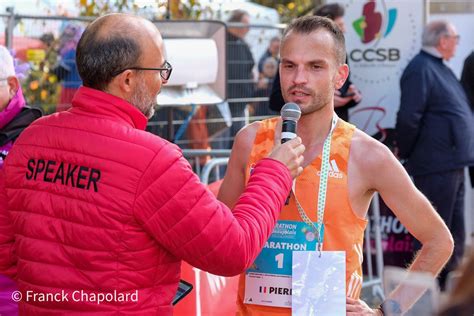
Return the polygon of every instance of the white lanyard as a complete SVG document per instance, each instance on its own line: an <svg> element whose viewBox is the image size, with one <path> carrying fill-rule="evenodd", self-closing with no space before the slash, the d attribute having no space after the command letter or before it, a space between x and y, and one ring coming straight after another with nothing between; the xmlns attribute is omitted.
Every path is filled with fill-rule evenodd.
<svg viewBox="0 0 474 316"><path fill-rule="evenodd" d="M321 230L323 222L324 213L326 201L327 186L329 169L330 148L331 144L332 135L338 121L338 117L336 113L334 113L331 128L328 135L325 140L323 146L321 164L320 177L320 181L318 195L318 202L317 206L318 218L318 227L311 221L297 199L295 194L292 189L292 192L295 198L296 205L300 216L303 221L311 227L312 227L316 236L318 244L318 250L321 254L322 246L322 241Z"/></svg>

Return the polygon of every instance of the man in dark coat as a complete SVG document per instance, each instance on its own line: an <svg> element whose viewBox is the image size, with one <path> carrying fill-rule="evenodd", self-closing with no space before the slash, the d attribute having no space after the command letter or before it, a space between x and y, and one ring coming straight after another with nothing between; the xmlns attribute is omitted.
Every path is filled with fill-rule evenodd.
<svg viewBox="0 0 474 316"><path fill-rule="evenodd" d="M254 91L254 80L252 71L255 64L251 51L248 45L243 39L248 32L250 28L241 26L229 26L227 34L227 69L228 73L227 78L227 87L228 99L233 99L249 98L253 97ZM229 104L233 120L230 136L233 138L240 129L245 125L244 112L247 102L235 102L229 100ZM228 20L229 23L240 23L244 25L248 25L250 20L249 14L245 11L241 10L234 10ZM233 144L230 144L229 150Z"/></svg>
<svg viewBox="0 0 474 316"><path fill-rule="evenodd" d="M396 124L397 140L400 158L406 160L406 166L416 185L432 203L452 233L455 244L455 248L453 256L440 276L440 282L442 289L445 284L446 275L460 263L464 250L465 239L464 216L464 168L474 164L474 130L472 113L465 93L462 86L452 71L444 62L454 56L459 37L453 25L446 21L432 21L425 27L422 37L422 50L408 65L404 71L400 81L401 91L401 101Z"/></svg>
<svg viewBox="0 0 474 316"><path fill-rule="evenodd" d="M470 102L471 110L474 111L474 52L470 52L472 53L465 59L461 77L461 83L463 86L467 96ZM474 187L474 167L471 166L469 169L470 178L471 182L471 187Z"/></svg>

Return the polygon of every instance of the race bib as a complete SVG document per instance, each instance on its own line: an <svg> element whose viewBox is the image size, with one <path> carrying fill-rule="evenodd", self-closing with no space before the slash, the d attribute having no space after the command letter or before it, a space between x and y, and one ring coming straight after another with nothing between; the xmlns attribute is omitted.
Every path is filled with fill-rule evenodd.
<svg viewBox="0 0 474 316"><path fill-rule="evenodd" d="M278 221L278 222L272 234L252 266L246 272L245 290L244 303L278 307L282 307L291 308L292 286L292 256L294 251L312 251L316 250L317 242L315 232L310 226L303 222L291 221ZM320 235L323 236L324 226Z"/></svg>

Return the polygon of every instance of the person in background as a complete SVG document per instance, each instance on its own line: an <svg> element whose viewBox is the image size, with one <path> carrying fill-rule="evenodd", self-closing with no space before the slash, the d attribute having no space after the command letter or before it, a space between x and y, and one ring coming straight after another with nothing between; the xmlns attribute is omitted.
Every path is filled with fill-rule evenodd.
<svg viewBox="0 0 474 316"><path fill-rule="evenodd" d="M0 45L0 169L2 168L5 160L15 141L23 130L35 120L43 115L39 108L32 108L27 106L22 91L20 81L15 72L14 60L7 48Z"/></svg>
<svg viewBox="0 0 474 316"><path fill-rule="evenodd" d="M81 25L71 23L65 27L59 39L59 53L60 63L53 71L61 82L61 88L57 110L58 111L63 111L70 108L73 97L80 86L82 82L78 72L75 60L76 58L76 47L84 29Z"/></svg>
<svg viewBox="0 0 474 316"><path fill-rule="evenodd" d="M468 98L471 106L471 111L474 111L474 52L470 52L472 53L465 59L461 77L461 83ZM474 168L472 165L469 169L470 179L471 183L471 187L474 188Z"/></svg>
<svg viewBox="0 0 474 316"><path fill-rule="evenodd" d="M275 58L270 56L265 59L262 66L262 72L260 73L256 88L253 96L259 98L266 97L270 94L272 87L273 82L278 69L278 62ZM260 102L254 102L250 104L251 110L251 114L254 116L265 116L274 115L274 113L269 110L268 101Z"/></svg>
<svg viewBox="0 0 474 316"><path fill-rule="evenodd" d="M455 245L454 254L439 277L440 287L444 289L447 274L458 266L463 255L465 242L464 205L464 167L474 165L474 120L468 99L462 86L453 72L445 63L455 55L459 37L455 27L447 21L437 20L429 23L425 26L422 36L422 49L410 62L403 72L400 81L401 95L396 124L396 138L400 160L405 159L408 172L413 178L416 187L428 198L444 221L452 234ZM415 241L415 250L420 248L420 243Z"/></svg>
<svg viewBox="0 0 474 316"><path fill-rule="evenodd" d="M0 188L0 237L0 275L17 270L15 277L23 297L19 303L21 313L26 315L43 314L81 315L85 313L106 314L173 315L172 301L177 291L182 259L200 269L219 275L235 275L245 270L253 261L273 229L282 206L290 190L292 179L302 172L300 165L304 148L299 138L277 147L256 166L245 192L232 211L222 203L202 184L176 145L145 131L148 119L153 115L157 96L172 74L172 66L164 59L162 38L154 23L136 16L123 14L111 14L98 18L88 26L78 43L76 61L83 84L74 96L71 109L41 118L28 127L16 141L4 166L5 188ZM53 295L62 292L70 298L44 301L28 299L27 292ZM99 294L114 298L97 303Z"/></svg>
<svg viewBox="0 0 474 316"><path fill-rule="evenodd" d="M228 99L251 98L254 92L254 81L253 70L255 63L250 49L244 38L249 31L250 15L245 11L239 10L232 11L228 20L229 23L241 23L245 27L229 26L227 30L227 93ZM230 137L233 138L244 125L245 109L248 102L233 102L229 100L230 109L233 121L230 130ZM233 145L231 140L228 145L226 149L230 149Z"/></svg>
<svg viewBox="0 0 474 316"><path fill-rule="evenodd" d="M471 52L465 60L464 63L461 76L461 83L469 100L471 108L471 110L474 110L474 52Z"/></svg>
<svg viewBox="0 0 474 316"><path fill-rule="evenodd" d="M266 286L282 289L292 289L291 270L293 250L315 247L315 236L321 235L323 251L345 251L345 274L348 315L381 315L380 311L368 307L366 303L359 299L363 282L362 266L364 233L367 223L367 212L373 196L377 191L403 225L417 238L422 241L423 247L409 267L409 271L424 271L437 275L451 255L453 247L452 238L446 226L425 197L415 187L401 164L387 147L350 124L334 116L334 91L342 87L349 73L346 58L345 40L341 29L329 19L316 16L310 16L293 20L283 34L280 55L281 90L285 101L298 104L301 110L301 117L298 122L298 133L306 149L303 162L304 172L295 180L294 188L278 219L278 225L252 267L241 275L237 297L238 315L291 315L291 304L287 305L287 297L276 292L259 301L253 295ZM281 139L282 122L280 116L248 125L238 134L233 147L225 177L218 198L230 207L238 203L239 195L244 191L254 167ZM402 291L393 291L381 307L385 308L397 306L401 312L407 311L414 302L405 300ZM281 261L276 261L273 250L281 251ZM308 238L303 232L310 230L313 237Z"/></svg>
<svg viewBox="0 0 474 316"><path fill-rule="evenodd" d="M361 93L355 85L350 80L350 76L349 76L342 87L334 91L334 105L336 114L342 119L348 122L349 120L349 109L356 106L362 99ZM346 32L344 16L345 11L343 6L337 3L333 3L331 4L323 5L317 8L313 12L313 16L319 16L326 17L334 21L343 33ZM269 100L270 109L274 111L280 112L281 108L284 104L284 100L282 94L280 84L280 77L279 72L277 72L273 85ZM347 57L346 59L346 65L347 63Z"/></svg>
<svg viewBox="0 0 474 316"><path fill-rule="evenodd" d="M272 57L276 60L279 61L280 40L279 36L275 36L270 39L269 45L265 52L262 55L259 60L258 65L258 71L261 75L262 74L264 70L264 62L269 58L267 57Z"/></svg>
<svg viewBox="0 0 474 316"><path fill-rule="evenodd" d="M0 45L0 170L3 169L4 162L10 151L15 141L23 130L36 119L40 117L42 113L39 109L27 107L23 96L19 79L15 72L14 61L6 47ZM0 315L6 316L17 315L18 311L17 303L11 299L12 292L17 290L17 286L11 278L16 271L13 265L4 270L0 264L0 271L5 271L4 275L0 275ZM11 231L4 232L4 230L0 229L0 256L13 251L11 244L12 238ZM0 207L0 218L9 218L6 210ZM0 187L3 186L3 175L0 171ZM8 262L9 265L14 262Z"/></svg>

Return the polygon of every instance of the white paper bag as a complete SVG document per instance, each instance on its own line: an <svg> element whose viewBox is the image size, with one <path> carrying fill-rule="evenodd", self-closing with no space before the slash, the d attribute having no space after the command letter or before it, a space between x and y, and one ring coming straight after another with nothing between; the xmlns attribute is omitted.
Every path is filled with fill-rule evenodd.
<svg viewBox="0 0 474 316"><path fill-rule="evenodd" d="M345 272L346 268L345 259L345 252L341 251L322 251L321 254L317 251L293 251L292 279L292 316L318 316L322 315L327 316L346 316L346 291Z"/></svg>

